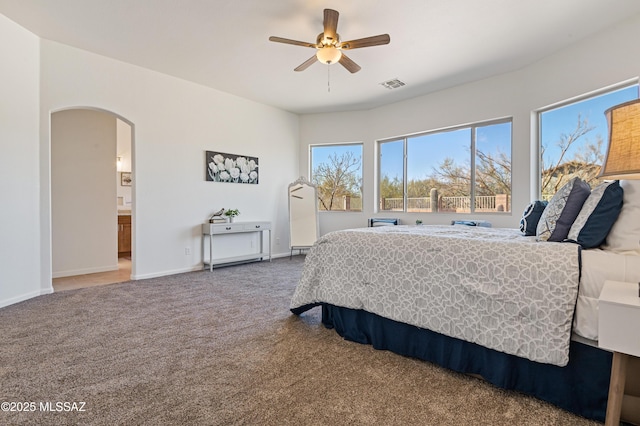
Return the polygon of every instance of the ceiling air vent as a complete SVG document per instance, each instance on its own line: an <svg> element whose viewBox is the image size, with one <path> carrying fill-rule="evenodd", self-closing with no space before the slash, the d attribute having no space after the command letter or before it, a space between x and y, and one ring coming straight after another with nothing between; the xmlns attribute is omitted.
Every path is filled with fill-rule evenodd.
<svg viewBox="0 0 640 426"><path fill-rule="evenodd" d="M397 79L393 79L380 83L382 86L388 89L395 89L401 87L405 85L405 83L396 78Z"/></svg>

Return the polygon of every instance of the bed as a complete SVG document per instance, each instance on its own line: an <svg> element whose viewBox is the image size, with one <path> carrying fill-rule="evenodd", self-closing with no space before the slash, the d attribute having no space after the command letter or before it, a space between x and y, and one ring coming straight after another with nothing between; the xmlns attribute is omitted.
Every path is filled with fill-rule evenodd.
<svg viewBox="0 0 640 426"><path fill-rule="evenodd" d="M605 280L640 281L640 254L633 245L639 243L620 225L615 234L623 235L632 246L629 250L617 250L609 244L586 250L578 242L540 242L536 236L525 237L518 229L455 226L402 226L354 229L332 232L321 237L307 254L302 276L291 302L291 311L298 315L316 306L321 306L323 324L346 339L432 362L459 372L479 375L495 385L529 394L585 417L601 421L605 418L612 354L597 347L597 299ZM637 209L620 216L637 223Z"/></svg>

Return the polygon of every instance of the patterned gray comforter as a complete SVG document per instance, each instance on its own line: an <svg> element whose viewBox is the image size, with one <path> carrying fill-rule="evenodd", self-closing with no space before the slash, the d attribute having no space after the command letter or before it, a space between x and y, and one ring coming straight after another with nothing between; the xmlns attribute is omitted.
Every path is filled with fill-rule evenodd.
<svg viewBox="0 0 640 426"><path fill-rule="evenodd" d="M535 361L563 366L567 364L572 321L578 289L580 268L579 245L568 243L536 242L534 237L524 237L515 229L458 226L395 226L355 229L329 233L319 239L308 253L301 278L291 302L292 311L299 313L321 303L368 311L390 319L414 325Z"/></svg>

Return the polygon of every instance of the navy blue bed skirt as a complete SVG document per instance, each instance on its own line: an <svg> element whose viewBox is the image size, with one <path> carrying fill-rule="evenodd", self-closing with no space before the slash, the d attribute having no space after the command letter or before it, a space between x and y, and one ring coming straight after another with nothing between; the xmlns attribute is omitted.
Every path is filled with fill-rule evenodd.
<svg viewBox="0 0 640 426"><path fill-rule="evenodd" d="M489 382L502 388L519 391L546 401L566 410L587 418L601 421L605 419L612 358L611 353L592 346L572 341L570 347L569 364L564 367L540 363L486 348L476 344L453 338L428 330L398 322L364 311L322 304L322 322L326 327L335 329L339 335L350 341L372 345L375 349L387 350L403 355L435 363L454 371L479 375Z"/></svg>

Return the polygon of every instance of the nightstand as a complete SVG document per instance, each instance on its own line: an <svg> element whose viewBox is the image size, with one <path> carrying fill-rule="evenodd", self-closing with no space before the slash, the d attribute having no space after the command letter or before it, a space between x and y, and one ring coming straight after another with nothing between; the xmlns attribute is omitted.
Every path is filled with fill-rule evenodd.
<svg viewBox="0 0 640 426"><path fill-rule="evenodd" d="M640 301L638 283L632 283L613 281L606 281L599 298L599 347L613 351L613 358L605 425L619 425L622 402L624 396L627 367L630 357L640 357Z"/></svg>

